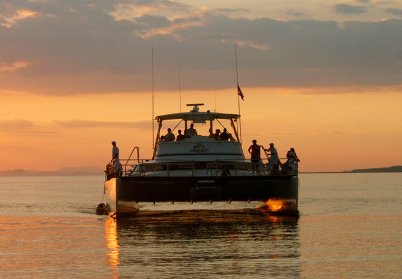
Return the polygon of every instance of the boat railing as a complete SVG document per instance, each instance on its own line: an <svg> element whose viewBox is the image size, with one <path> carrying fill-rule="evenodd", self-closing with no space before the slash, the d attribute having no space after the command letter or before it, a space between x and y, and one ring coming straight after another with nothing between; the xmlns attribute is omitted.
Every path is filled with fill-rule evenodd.
<svg viewBox="0 0 402 279"><path fill-rule="evenodd" d="M138 163L138 164L140 163L139 148L140 147L134 147L131 152L128 159L127 158L126 162L124 166L124 169L128 169L127 168L128 163L132 160L131 158L133 153L135 152L133 151L138 151L136 152L137 156L137 159L135 159Z"/></svg>
<svg viewBox="0 0 402 279"><path fill-rule="evenodd" d="M287 160L281 157L279 163L272 163L267 159L263 159L259 162L256 163L249 160L236 160L196 161L177 161L173 162L169 161L160 161L156 162L151 160L138 158L136 159L131 159L131 153L129 159L123 159L126 163L122 166L116 165L113 161L106 166L106 178L107 180L114 177L145 176L149 174L158 172L165 176L170 176L180 171L185 173L187 170L187 175L196 176L202 175L205 176L242 176L250 175L265 176L276 175L281 176L285 175L298 176L298 164L296 161L280 163L281 160Z"/></svg>

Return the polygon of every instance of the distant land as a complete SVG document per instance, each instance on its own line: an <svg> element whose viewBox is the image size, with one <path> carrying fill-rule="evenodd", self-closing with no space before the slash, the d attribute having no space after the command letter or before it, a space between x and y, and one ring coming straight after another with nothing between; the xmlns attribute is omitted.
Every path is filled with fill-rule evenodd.
<svg viewBox="0 0 402 279"><path fill-rule="evenodd" d="M402 172L402 166L392 166L390 167L375 168L361 169L355 169L349 172L356 173L373 173L390 172Z"/></svg>
<svg viewBox="0 0 402 279"><path fill-rule="evenodd" d="M371 168L361 169L348 170L340 171L336 171L312 172L298 172L301 173L381 173L398 172L402 172L402 166L392 166L390 167Z"/></svg>
<svg viewBox="0 0 402 279"><path fill-rule="evenodd" d="M0 170L0 176L75 176L96 175L100 175L104 174L104 170L96 167L67 167L65 168L61 168L56 170L46 171L27 170L23 169L7 170Z"/></svg>

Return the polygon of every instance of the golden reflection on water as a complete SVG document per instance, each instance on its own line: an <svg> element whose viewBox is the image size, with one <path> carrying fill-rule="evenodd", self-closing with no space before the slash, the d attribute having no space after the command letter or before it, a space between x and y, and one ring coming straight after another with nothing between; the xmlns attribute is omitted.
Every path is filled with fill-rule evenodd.
<svg viewBox="0 0 402 279"><path fill-rule="evenodd" d="M283 217L273 216L257 210L177 210L143 211L133 216L114 219L110 217L105 219L105 237L107 245L107 254L108 264L114 276L119 277L131 276L138 277L157 277L174 271L177 276L196 277L218 273L237 277L241 275L248 276L251 271L261 269L267 271L270 275L274 275L281 270L286 269L286 273L289 277L296 278L300 277L298 219L293 217Z"/></svg>
<svg viewBox="0 0 402 279"><path fill-rule="evenodd" d="M111 218L107 218L105 221L105 235L107 250L108 248L107 257L108 263L111 268L113 272L117 272L117 269L120 263L119 254L119 243L117 233L117 223L115 219Z"/></svg>

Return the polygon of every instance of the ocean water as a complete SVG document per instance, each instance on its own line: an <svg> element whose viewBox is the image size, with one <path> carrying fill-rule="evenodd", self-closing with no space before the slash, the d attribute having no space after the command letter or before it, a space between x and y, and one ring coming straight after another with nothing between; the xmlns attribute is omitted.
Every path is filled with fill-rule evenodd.
<svg viewBox="0 0 402 279"><path fill-rule="evenodd" d="M228 204L168 204L144 205L142 214L136 217L118 220L93 214L95 207L101 200L103 188L103 176L76 177L0 177L0 278L402 278L402 173L383 174L300 174L300 218L282 218L270 216L254 209L254 204L233 203Z"/></svg>

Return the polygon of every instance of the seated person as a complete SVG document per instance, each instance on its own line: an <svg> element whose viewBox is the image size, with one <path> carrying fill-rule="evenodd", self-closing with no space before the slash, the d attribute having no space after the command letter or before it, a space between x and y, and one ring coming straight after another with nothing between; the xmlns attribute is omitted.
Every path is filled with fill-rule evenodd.
<svg viewBox="0 0 402 279"><path fill-rule="evenodd" d="M290 161L296 162L300 162L300 161L296 153L294 148L290 148L290 149L287 153L287 159Z"/></svg>
<svg viewBox="0 0 402 279"><path fill-rule="evenodd" d="M220 129L216 129L215 135L214 136L215 140L220 140Z"/></svg>
<svg viewBox="0 0 402 279"><path fill-rule="evenodd" d="M192 124L194 123L190 124L190 128L185 130L184 136L185 135L187 137L197 136L198 134L195 128L194 129L194 124Z"/></svg>
<svg viewBox="0 0 402 279"><path fill-rule="evenodd" d="M176 141L183 141L185 138L185 136L183 135L181 130L178 130L178 134L176 138Z"/></svg>
<svg viewBox="0 0 402 279"><path fill-rule="evenodd" d="M295 171L297 172L298 166L297 166L300 161L294 149L295 148L290 148L286 155L287 159L287 161L283 164L281 166L281 173L285 174L291 173Z"/></svg>
<svg viewBox="0 0 402 279"><path fill-rule="evenodd" d="M215 138L215 134L214 134L212 129L210 127L209 132L209 138Z"/></svg>
<svg viewBox="0 0 402 279"><path fill-rule="evenodd" d="M226 128L224 128L222 133L220 135L220 140L224 141L228 141L230 139L231 135L231 134L228 133Z"/></svg>
<svg viewBox="0 0 402 279"><path fill-rule="evenodd" d="M174 141L175 139L175 135L172 133L171 128L170 129L169 127L167 131L169 132L165 135L165 137L164 141Z"/></svg>
<svg viewBox="0 0 402 279"><path fill-rule="evenodd" d="M287 161L282 165L285 169L286 168L290 166L290 164L294 164L300 162L300 161L294 149L295 148L290 148L290 149L287 153L286 158L287 156Z"/></svg>

